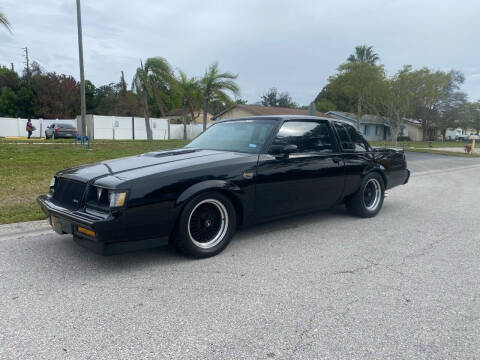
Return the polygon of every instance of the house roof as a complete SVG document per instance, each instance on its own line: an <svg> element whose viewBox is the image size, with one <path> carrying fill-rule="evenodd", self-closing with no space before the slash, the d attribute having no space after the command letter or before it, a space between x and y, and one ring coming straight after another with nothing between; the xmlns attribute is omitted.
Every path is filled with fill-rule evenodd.
<svg viewBox="0 0 480 360"><path fill-rule="evenodd" d="M239 108L249 113L254 116L282 115L309 115L308 110L300 109L289 108L279 107L269 107L258 105L236 104L227 109L219 113L212 117L212 119L216 119L219 117L235 108ZM325 114L317 111L314 116L321 117L332 117Z"/></svg>
<svg viewBox="0 0 480 360"><path fill-rule="evenodd" d="M349 121L356 124L357 118L356 114L346 112L334 111L328 111L327 114L333 117L344 120ZM375 115L369 114L363 114L360 121L363 124L382 124L387 125L384 120L379 117Z"/></svg>

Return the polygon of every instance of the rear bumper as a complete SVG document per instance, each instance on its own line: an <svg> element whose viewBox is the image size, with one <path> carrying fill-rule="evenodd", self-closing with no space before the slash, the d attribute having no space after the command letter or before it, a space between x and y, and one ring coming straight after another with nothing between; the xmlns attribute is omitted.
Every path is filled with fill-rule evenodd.
<svg viewBox="0 0 480 360"><path fill-rule="evenodd" d="M168 244L168 237L149 239L131 239L118 241L116 235L118 231L117 227L119 223L116 219L109 214L94 213L81 211L73 211L58 205L51 201L51 195L42 195L37 198L37 201L48 218L53 230L60 234L72 234L76 242L80 245L102 255L110 255L143 249L157 247ZM79 227L94 232L94 237L79 231Z"/></svg>

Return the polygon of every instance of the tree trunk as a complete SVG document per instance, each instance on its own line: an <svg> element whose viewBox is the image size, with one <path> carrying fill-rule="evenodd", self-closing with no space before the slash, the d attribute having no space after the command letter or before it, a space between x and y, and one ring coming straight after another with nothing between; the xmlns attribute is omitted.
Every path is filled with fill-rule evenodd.
<svg viewBox="0 0 480 360"><path fill-rule="evenodd" d="M207 122L208 104L208 97L205 97L204 103L203 114L203 131L205 131L207 127Z"/></svg>
<svg viewBox="0 0 480 360"><path fill-rule="evenodd" d="M391 125L391 133L392 141L392 145L395 146L397 145L398 133L398 127L392 127Z"/></svg>
<svg viewBox="0 0 480 360"><path fill-rule="evenodd" d="M360 95L357 102L357 130L360 131L361 129L361 125L362 107L362 100Z"/></svg>
<svg viewBox="0 0 480 360"><path fill-rule="evenodd" d="M145 123L147 138L148 140L152 140L152 131L150 125L149 109L148 104L148 99L146 89L143 89L142 94L143 103L144 107Z"/></svg>
<svg viewBox="0 0 480 360"><path fill-rule="evenodd" d="M187 106L185 102L183 112L184 112L183 117L183 139L186 140L187 140Z"/></svg>

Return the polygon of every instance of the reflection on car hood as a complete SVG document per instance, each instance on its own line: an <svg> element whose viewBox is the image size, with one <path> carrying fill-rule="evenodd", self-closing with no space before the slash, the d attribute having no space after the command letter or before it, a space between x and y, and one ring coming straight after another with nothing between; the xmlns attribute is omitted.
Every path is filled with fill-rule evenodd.
<svg viewBox="0 0 480 360"><path fill-rule="evenodd" d="M87 181L110 175L120 176L124 172L170 163L177 163L181 167L180 163L191 159L209 157L207 161L216 161L219 155L227 153L225 151L190 149L183 148L177 150L157 151L134 156L110 160L92 164L84 165L64 170L56 175L66 177L81 181Z"/></svg>

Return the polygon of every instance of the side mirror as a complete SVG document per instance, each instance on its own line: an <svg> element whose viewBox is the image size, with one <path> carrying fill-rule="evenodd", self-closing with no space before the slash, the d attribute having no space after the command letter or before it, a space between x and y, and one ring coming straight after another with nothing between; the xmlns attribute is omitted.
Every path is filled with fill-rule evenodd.
<svg viewBox="0 0 480 360"><path fill-rule="evenodd" d="M288 155L297 151L298 149L297 145L291 144L287 144L289 145L275 145L271 146L269 153L269 154L273 155L277 157L288 157Z"/></svg>

